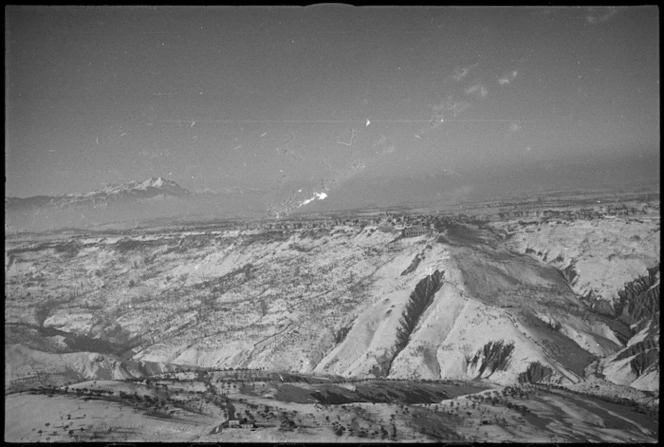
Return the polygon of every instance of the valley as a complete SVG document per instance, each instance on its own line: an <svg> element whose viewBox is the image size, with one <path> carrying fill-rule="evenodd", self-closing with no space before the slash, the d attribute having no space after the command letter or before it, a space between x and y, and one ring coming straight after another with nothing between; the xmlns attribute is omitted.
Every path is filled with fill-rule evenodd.
<svg viewBox="0 0 664 447"><path fill-rule="evenodd" d="M5 348L6 440L17 442L100 441L264 442L309 441L343 442L438 441L497 442L654 442L658 441L660 232L659 197L625 196L556 197L519 205L498 203L466 204L463 210L367 211L294 217L284 220L226 220L60 229L42 233L6 232L5 252Z"/></svg>

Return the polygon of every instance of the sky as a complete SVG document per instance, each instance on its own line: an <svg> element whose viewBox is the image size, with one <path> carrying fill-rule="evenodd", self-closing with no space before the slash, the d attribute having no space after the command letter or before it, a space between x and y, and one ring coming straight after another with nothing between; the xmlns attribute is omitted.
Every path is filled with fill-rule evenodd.
<svg viewBox="0 0 664 447"><path fill-rule="evenodd" d="M194 192L261 195L266 208L332 198L336 191L366 182L389 182L420 176L462 178L469 173L491 172L498 168L581 158L591 160L659 154L659 10L655 7L499 7L359 7L326 5L301 7L6 7L5 196L57 195L98 190L106 184L163 176ZM457 188L473 188L460 182Z"/></svg>

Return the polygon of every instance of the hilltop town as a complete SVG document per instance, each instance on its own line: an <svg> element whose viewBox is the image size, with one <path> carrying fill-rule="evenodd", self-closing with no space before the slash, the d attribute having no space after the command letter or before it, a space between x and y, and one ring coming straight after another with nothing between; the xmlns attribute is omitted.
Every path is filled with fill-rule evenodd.
<svg viewBox="0 0 664 447"><path fill-rule="evenodd" d="M361 228L371 225L376 226L379 230L399 233L406 237L428 234L440 231L450 224L481 224L490 222L536 220L545 222L550 221L573 221L581 219L587 220L625 216L658 217L660 212L659 194L630 193L619 195L596 194L579 201L575 196L565 195L522 201L497 201L462 204L453 208L433 210L361 210L345 213L332 213L324 215L301 215L288 218L242 222L235 222L232 228L246 232L252 232L333 229L346 227ZM218 223L200 224L198 227L218 227Z"/></svg>

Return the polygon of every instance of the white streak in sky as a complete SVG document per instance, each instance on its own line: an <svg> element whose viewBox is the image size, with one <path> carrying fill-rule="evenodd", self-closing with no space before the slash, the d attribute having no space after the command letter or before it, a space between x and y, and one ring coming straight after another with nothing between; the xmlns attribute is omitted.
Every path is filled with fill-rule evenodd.
<svg viewBox="0 0 664 447"><path fill-rule="evenodd" d="M590 14L586 18L588 23L592 24L605 22L605 21L609 20L612 16L616 14L617 8L613 7L609 7L601 8L603 7L595 8L590 7L589 10Z"/></svg>
<svg viewBox="0 0 664 447"><path fill-rule="evenodd" d="M352 130L351 128L350 140L347 144L345 141L341 141L337 140L337 144L342 144L351 147L354 139L356 135L356 132L354 128Z"/></svg>
<svg viewBox="0 0 664 447"><path fill-rule="evenodd" d="M323 192L319 193L314 192L314 196L312 198L308 199L305 200L298 205L298 209L299 208L310 203L315 200L323 200L327 197L327 193Z"/></svg>
<svg viewBox="0 0 664 447"><path fill-rule="evenodd" d="M514 71L500 78L498 81L500 85L505 85L509 84L516 78L518 74L518 70L514 70Z"/></svg>
<svg viewBox="0 0 664 447"><path fill-rule="evenodd" d="M475 94L480 96L483 97L487 96L488 92L485 86L481 84L477 84L465 89L465 93L469 95L471 95Z"/></svg>
<svg viewBox="0 0 664 447"><path fill-rule="evenodd" d="M455 70L455 74L452 76L454 80L458 82L462 80L473 68L477 67L478 63L476 63L466 67L457 67Z"/></svg>

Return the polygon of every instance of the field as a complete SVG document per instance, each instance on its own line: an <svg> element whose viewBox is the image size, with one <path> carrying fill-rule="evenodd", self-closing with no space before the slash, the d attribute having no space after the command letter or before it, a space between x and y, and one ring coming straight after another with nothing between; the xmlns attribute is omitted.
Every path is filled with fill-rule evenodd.
<svg viewBox="0 0 664 447"><path fill-rule="evenodd" d="M448 382L389 381L367 380L349 382L337 377L321 377L246 371L204 371L156 376L147 381L102 381L82 382L72 386L19 392L6 396L8 409L6 438L19 442L123 441L166 441L209 442L251 441L282 442L287 440L336 442L399 441L540 442L572 441L579 442L652 442L658 439L657 415L651 407L623 405L551 387L527 385L501 388L482 383L468 384ZM236 418L247 427L227 427L223 422Z"/></svg>

